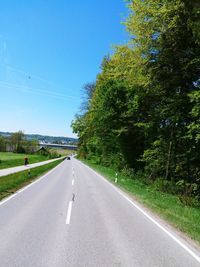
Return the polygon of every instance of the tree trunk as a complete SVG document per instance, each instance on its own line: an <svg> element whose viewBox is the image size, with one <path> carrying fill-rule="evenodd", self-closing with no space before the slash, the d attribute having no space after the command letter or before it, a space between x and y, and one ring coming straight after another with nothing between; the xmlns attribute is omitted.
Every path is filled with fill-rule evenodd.
<svg viewBox="0 0 200 267"><path fill-rule="evenodd" d="M167 158L166 170L165 177L166 181L168 179L169 175L170 164L172 151L172 141L174 132L174 128L172 128L170 138L168 153Z"/></svg>

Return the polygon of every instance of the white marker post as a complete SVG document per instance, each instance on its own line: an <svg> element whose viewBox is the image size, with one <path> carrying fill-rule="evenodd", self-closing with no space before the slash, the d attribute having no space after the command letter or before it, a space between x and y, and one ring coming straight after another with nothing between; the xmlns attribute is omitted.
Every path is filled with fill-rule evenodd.
<svg viewBox="0 0 200 267"><path fill-rule="evenodd" d="M115 176L115 183L119 182L118 181L118 173L116 173Z"/></svg>

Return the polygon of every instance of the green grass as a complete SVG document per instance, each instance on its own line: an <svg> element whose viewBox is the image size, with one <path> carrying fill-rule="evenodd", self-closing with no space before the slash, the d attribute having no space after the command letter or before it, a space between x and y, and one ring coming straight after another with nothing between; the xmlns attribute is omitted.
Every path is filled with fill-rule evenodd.
<svg viewBox="0 0 200 267"><path fill-rule="evenodd" d="M190 237L195 240L200 244L200 208L186 206L181 202L177 196L172 195L158 191L151 185L145 185L142 181L135 179L131 179L126 177L119 174L117 186L123 189L135 198L139 202L143 204L155 213L156 213L162 218L169 222L173 226ZM83 161L88 165L107 178L114 183L116 171L110 168L105 167L97 165L88 161Z"/></svg>
<svg viewBox="0 0 200 267"><path fill-rule="evenodd" d="M65 149L61 148L51 148L50 150L51 154L52 152L56 152L58 155L65 156L72 154L72 151L70 150Z"/></svg>
<svg viewBox="0 0 200 267"><path fill-rule="evenodd" d="M28 170L12 174L5 176L0 177L0 200L5 197L13 193L24 186L28 184L35 179L42 175L56 166L64 160L62 159L61 159L45 165L38 167L30 169L30 173L29 175Z"/></svg>
<svg viewBox="0 0 200 267"><path fill-rule="evenodd" d="M28 156L29 161L29 165L30 164L42 161L48 160L48 158L47 156L39 155L34 155L20 154L8 152L0 152L0 169L8 168L17 166L24 165L24 157Z"/></svg>

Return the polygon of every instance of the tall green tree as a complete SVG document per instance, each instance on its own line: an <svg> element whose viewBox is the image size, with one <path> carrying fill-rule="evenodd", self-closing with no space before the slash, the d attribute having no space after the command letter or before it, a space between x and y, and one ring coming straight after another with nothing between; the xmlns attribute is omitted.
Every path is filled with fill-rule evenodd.
<svg viewBox="0 0 200 267"><path fill-rule="evenodd" d="M87 100L87 107L84 113L77 117L73 124L74 129L80 137L80 150L84 151L84 157L98 158L99 162L120 167L127 165L137 170L145 168L147 176L152 179L161 179L175 183L183 181L185 185L197 185L200 171L199 138L199 119L200 115L199 108L200 50L200 35L199 31L200 21L200 2L196 0L192 1L186 0L134 0L128 1L129 15L125 23L130 39L126 45L116 46L113 54L103 59L101 72L97 77L95 84L95 89Z"/></svg>
<svg viewBox="0 0 200 267"><path fill-rule="evenodd" d="M22 131L20 131L13 133L10 137L10 143L12 147L14 152L23 153L25 152L25 149L23 147L23 143L25 135L24 134Z"/></svg>
<svg viewBox="0 0 200 267"><path fill-rule="evenodd" d="M153 167L152 172L155 172L156 165L156 175L161 175L168 179L182 176L191 179L192 174L190 166L190 143L184 138L187 133L187 127L190 123L192 119L190 113L192 108L188 94L195 89L195 82L199 79L200 71L199 67L200 59L200 49L195 29L197 16L193 15L198 13L196 9L199 6L197 1L176 1L162 0L147 1L137 0L131 2L129 6L131 13L126 23L128 31L132 34L133 38L131 42L145 62L144 69L149 79L147 88L153 96L152 108L149 111L156 126L153 133L155 137L151 146L145 154L146 164Z"/></svg>
<svg viewBox="0 0 200 267"><path fill-rule="evenodd" d="M6 138L2 136L0 136L0 151L6 151Z"/></svg>

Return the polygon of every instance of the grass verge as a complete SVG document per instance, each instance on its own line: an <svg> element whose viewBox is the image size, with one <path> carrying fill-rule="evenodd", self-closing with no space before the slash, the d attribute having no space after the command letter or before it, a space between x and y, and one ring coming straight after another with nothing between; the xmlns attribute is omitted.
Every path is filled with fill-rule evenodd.
<svg viewBox="0 0 200 267"><path fill-rule="evenodd" d="M30 164L47 160L50 159L46 156L40 155L34 155L20 154L9 152L0 152L0 169L8 168L17 166L24 165L24 158L27 156L29 160L29 164Z"/></svg>
<svg viewBox="0 0 200 267"><path fill-rule="evenodd" d="M123 189L128 193L132 195L137 201L143 204L173 226L182 232L186 234L200 245L200 208L186 206L180 202L179 198L176 196L161 192L157 190L151 185L147 185L140 181L141 180L127 178L127 177L120 174L119 173L117 186ZM93 163L87 160L82 161L101 174L109 180L114 183L116 171L110 168L101 166Z"/></svg>
<svg viewBox="0 0 200 267"><path fill-rule="evenodd" d="M64 160L62 159L60 160L58 160L45 165L40 166L35 168L30 169L30 174L29 174L28 170L0 177L0 200L10 195L31 182L42 175L56 166Z"/></svg>

